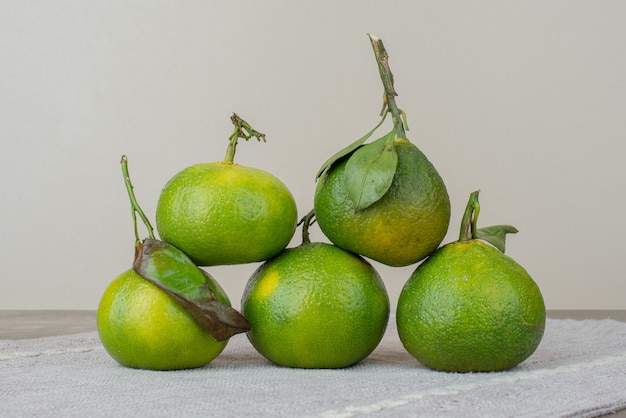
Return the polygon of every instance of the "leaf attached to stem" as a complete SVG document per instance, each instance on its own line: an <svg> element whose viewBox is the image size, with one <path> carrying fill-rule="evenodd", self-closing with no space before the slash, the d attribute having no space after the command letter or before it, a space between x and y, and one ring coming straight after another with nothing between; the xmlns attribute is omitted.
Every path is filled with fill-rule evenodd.
<svg viewBox="0 0 626 418"><path fill-rule="evenodd" d="M212 279L207 273L196 266L184 253L173 246L153 238L148 238L137 245L133 268L139 275L164 291L178 303L208 332L218 341L226 340L236 334L244 332L250 329L250 325L243 315L217 298L211 284Z"/></svg>

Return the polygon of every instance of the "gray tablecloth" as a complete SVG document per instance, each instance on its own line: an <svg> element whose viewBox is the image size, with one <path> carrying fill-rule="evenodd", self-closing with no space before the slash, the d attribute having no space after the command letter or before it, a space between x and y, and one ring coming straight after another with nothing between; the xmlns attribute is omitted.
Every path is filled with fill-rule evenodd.
<svg viewBox="0 0 626 418"><path fill-rule="evenodd" d="M405 352L399 340L392 318L384 340L370 357L354 367L338 370L307 370L283 368L270 364L254 351L244 335L234 336L221 356L201 369L166 372L135 370L119 366L104 351L95 332L29 340L0 341L0 417L60 416L153 416L286 417L309 416L315 417L392 416L534 417L569 416L593 417L626 407L626 324L610 320L548 320L545 336L536 352L518 367L505 372L462 374L437 372L426 369Z"/></svg>

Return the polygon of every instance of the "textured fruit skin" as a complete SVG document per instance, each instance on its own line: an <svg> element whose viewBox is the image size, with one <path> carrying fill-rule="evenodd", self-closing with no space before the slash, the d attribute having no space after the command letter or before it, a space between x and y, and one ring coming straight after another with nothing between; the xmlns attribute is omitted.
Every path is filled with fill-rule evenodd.
<svg viewBox="0 0 626 418"><path fill-rule="evenodd" d="M196 164L180 171L164 186L157 203L156 216L157 229L161 239L185 252L196 264L201 266L235 264L263 261L281 252L288 244L295 231L297 220L297 210L294 198L285 185L278 178L263 170L239 165L216 162Z"/></svg>
<svg viewBox="0 0 626 418"><path fill-rule="evenodd" d="M413 264L431 254L439 245L446 234L450 219L450 202L444 182L436 170L426 157L416 146L405 140L396 140L396 148L398 155L398 167L390 188L382 198L369 207L354 214L355 207L344 188L344 173L347 159L339 163L331 169L326 178L320 178L317 184L314 202L316 218L321 229L331 242L344 249L391 266L401 266Z"/></svg>
<svg viewBox="0 0 626 418"><path fill-rule="evenodd" d="M422 364L433 369L455 372L472 372L504 370L514 367L529 357L538 346L544 333L546 316L544 301L537 285L524 269L512 259L479 239L466 242L456 242L443 246L418 267L402 289L398 303L396 319L400 338L405 348Z"/></svg>
<svg viewBox="0 0 626 418"><path fill-rule="evenodd" d="M389 299L381 278L371 265L362 258L327 243L311 243L286 250L279 256L265 263L254 272L245 289L242 299L242 312L251 324L251 330L246 334L256 350L268 359L278 365L302 368L340 368L352 365L366 358L376 347L382 338L389 319Z"/></svg>
<svg viewBox="0 0 626 418"><path fill-rule="evenodd" d="M129 269L116 278L107 288L100 302L97 314L97 326L100 339L107 352L118 362L126 367L155 370L171 370L201 367L217 357L226 346L227 341L217 341L209 333L199 326L193 318L164 292L140 276L134 270ZM210 285L220 301L231 305L220 286L214 282Z"/></svg>

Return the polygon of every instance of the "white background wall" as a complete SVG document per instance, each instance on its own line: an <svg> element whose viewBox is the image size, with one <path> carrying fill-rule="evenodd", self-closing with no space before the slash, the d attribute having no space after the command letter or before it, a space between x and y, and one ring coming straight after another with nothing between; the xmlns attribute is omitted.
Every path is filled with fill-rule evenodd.
<svg viewBox="0 0 626 418"><path fill-rule="evenodd" d="M399 95L398 104L409 114L409 138L428 155L448 185L454 215L446 242L456 239L462 212L470 191L481 188L481 226L509 222L521 231L508 239L507 253L528 269L543 291L548 309L625 309L626 277L626 168L626 57L624 53L626 1L315 1L240 1L4 0L0 6L0 309L95 309L107 284L131 265L134 239L129 206L119 166L121 154L126 154L138 199L152 221L160 189L175 172L196 162L222 160L231 129L229 115L234 110L267 135L268 143L241 143L236 161L271 171L291 188L302 215L312 207L315 172L328 156L367 132L378 120L382 89L366 31L380 36L386 44ZM237 306L245 283L258 264L209 268ZM414 267L390 268L376 264L394 301ZM324 240L316 226L312 238Z"/></svg>

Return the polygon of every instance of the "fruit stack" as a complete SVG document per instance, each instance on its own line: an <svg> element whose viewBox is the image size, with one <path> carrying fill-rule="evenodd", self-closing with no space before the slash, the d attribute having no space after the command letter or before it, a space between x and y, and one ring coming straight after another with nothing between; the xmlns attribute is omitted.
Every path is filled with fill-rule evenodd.
<svg viewBox="0 0 626 418"><path fill-rule="evenodd" d="M156 226L160 241L137 202L129 176L127 157L122 157L122 170L131 205L136 237L134 265L113 281L104 293L98 311L98 331L105 349L117 362L128 367L161 370L201 367L219 355L232 335L245 332L256 351L278 366L305 368L344 368L365 359L382 340L390 315L390 304L384 283L368 259L392 266L418 265L401 291L395 312L399 337L406 350L426 367L441 371L474 372L510 369L529 357L539 345L545 328L545 306L538 286L524 269L504 253L506 235L518 231L507 224L478 229L479 191L472 192L463 215L458 241L440 246L447 232L451 215L450 202L445 183L429 159L407 138L406 114L399 108L387 53L380 38L369 34L384 89L384 104L380 122L368 133L331 156L317 172L313 209L301 219L302 244L286 249L299 225L295 200L286 186L271 173L233 162L239 139L265 141L265 136L237 115L230 116L234 127L223 161L197 164L181 170L163 188L156 208ZM263 262L250 278L242 296L241 313L234 309L221 286L201 267ZM376 140L367 142L390 114L393 122L392 130ZM310 242L309 229L315 221L330 242ZM137 228L137 215L147 228L148 238L141 240Z"/></svg>

